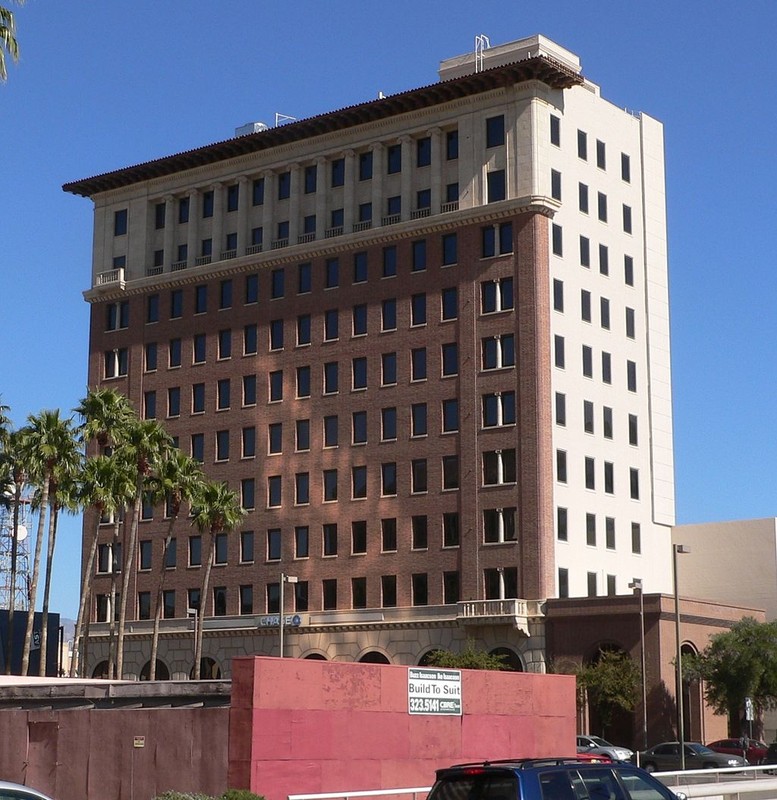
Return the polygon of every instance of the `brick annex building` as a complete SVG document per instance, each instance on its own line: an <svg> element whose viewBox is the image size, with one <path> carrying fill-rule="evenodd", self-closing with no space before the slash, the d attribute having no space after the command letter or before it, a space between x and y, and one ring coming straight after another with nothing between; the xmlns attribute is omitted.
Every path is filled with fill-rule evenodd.
<svg viewBox="0 0 777 800"><path fill-rule="evenodd" d="M293 615L286 653L302 657L418 664L430 650L473 639L482 647L507 653L516 669L545 670L545 599L626 594L635 577L653 594L671 590L670 533L674 518L671 392L662 124L613 106L582 73L578 57L540 35L442 62L438 83L310 118L69 184L63 188L94 201L89 386L118 388L147 416L161 420L183 449L202 461L207 474L239 490L247 515L240 529L217 537L203 644L211 675L228 674L234 654L278 654L277 619L281 574L299 579L286 586L286 612ZM199 602L203 549L197 532L182 519L168 563L159 676L188 677L192 659L191 609ZM146 509L139 533L138 574L133 577L126 671L130 678L148 669L152 580L165 533L164 508ZM87 670L99 673L107 652L112 527L106 524L96 567Z"/></svg>

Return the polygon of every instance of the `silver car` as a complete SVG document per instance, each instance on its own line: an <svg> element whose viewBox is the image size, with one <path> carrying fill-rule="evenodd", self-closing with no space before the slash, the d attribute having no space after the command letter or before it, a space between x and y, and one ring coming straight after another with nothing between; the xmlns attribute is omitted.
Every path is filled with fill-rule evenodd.
<svg viewBox="0 0 777 800"><path fill-rule="evenodd" d="M0 800L53 800L49 796L29 787L15 783L4 781L0 781Z"/></svg>
<svg viewBox="0 0 777 800"><path fill-rule="evenodd" d="M577 735L577 753L585 753L595 755L605 755L616 761L624 761L631 758L633 751L627 748L616 746L600 737L587 735Z"/></svg>

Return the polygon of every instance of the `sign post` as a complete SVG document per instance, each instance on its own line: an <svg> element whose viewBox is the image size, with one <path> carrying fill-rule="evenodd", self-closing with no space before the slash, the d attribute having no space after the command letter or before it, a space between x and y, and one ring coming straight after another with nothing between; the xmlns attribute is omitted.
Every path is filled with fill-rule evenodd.
<svg viewBox="0 0 777 800"><path fill-rule="evenodd" d="M460 670L444 669L420 668L410 667L408 671L408 714L443 715L462 715L462 693L461 674Z"/></svg>

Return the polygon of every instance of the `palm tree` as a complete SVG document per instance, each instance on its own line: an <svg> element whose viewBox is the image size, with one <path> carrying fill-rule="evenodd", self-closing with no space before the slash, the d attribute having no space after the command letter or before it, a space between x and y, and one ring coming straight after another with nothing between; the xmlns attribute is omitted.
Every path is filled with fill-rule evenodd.
<svg viewBox="0 0 777 800"><path fill-rule="evenodd" d="M137 416L128 398L114 389L89 390L87 396L81 400L75 410L84 420L78 430L86 444L95 439L101 448L120 442L128 425L137 420Z"/></svg>
<svg viewBox="0 0 777 800"><path fill-rule="evenodd" d="M123 652L126 618L127 599L131 575L134 568L139 520L145 492L149 489L148 482L150 477L159 467L163 458L172 447L172 439L156 420L142 420L127 427L126 434L114 454L134 468L135 480L135 491L130 507L129 519L125 516L124 527L130 524L129 535L124 537L123 556L124 560L117 641L117 652L116 665L117 675L121 680L123 673Z"/></svg>
<svg viewBox="0 0 777 800"><path fill-rule="evenodd" d="M10 57L14 62L18 62L19 51L16 34L14 14L10 9L0 6L0 81L5 82L7 78L6 55ZM18 4L22 4L25 0L17 0Z"/></svg>
<svg viewBox="0 0 777 800"><path fill-rule="evenodd" d="M22 674L27 675L29 666L42 547L51 483L55 466L61 454L69 452L69 441L72 441L72 431L69 420L61 420L58 409L28 416L28 423L21 431L21 448L24 461L28 468L31 482L39 488L37 500L39 515L32 574L29 592L29 604L22 664ZM45 653L41 652L41 658L45 659Z"/></svg>
<svg viewBox="0 0 777 800"><path fill-rule="evenodd" d="M229 489L225 483L207 482L196 499L193 514L193 522L201 533L208 536L207 554L201 588L195 636L194 680L200 680L204 614L213 559L213 540L217 533L230 531L239 524L246 512L241 507L237 493Z"/></svg>
<svg viewBox="0 0 777 800"><path fill-rule="evenodd" d="M192 500L197 497L204 487L205 477L198 462L176 449L171 451L162 463L159 473L152 481L154 499L157 503L168 502L169 521L158 568L159 572L154 602L154 621L151 651L149 680L155 680L156 665L160 625L163 608L163 594L167 555L170 545L175 524L179 516L183 502L191 504Z"/></svg>
<svg viewBox="0 0 777 800"><path fill-rule="evenodd" d="M41 657L39 667L39 676L45 676L47 647L48 618L55 548L59 513L63 510L74 513L78 510L77 491L77 478L82 466L82 458L71 420L65 420L65 425L68 435L67 439L63 438L57 461L53 468L49 491L49 528L46 566L45 570L41 620Z"/></svg>

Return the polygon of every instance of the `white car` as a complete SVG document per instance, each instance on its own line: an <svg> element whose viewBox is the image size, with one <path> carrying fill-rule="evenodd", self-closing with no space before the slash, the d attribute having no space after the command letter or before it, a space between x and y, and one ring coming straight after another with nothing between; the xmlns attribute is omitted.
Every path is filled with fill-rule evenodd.
<svg viewBox="0 0 777 800"><path fill-rule="evenodd" d="M53 800L49 796L29 787L12 782L0 781L0 800Z"/></svg>
<svg viewBox="0 0 777 800"><path fill-rule="evenodd" d="M612 760L624 761L631 758L633 751L627 748L617 746L597 736L581 735L577 735L577 752L609 756Z"/></svg>

